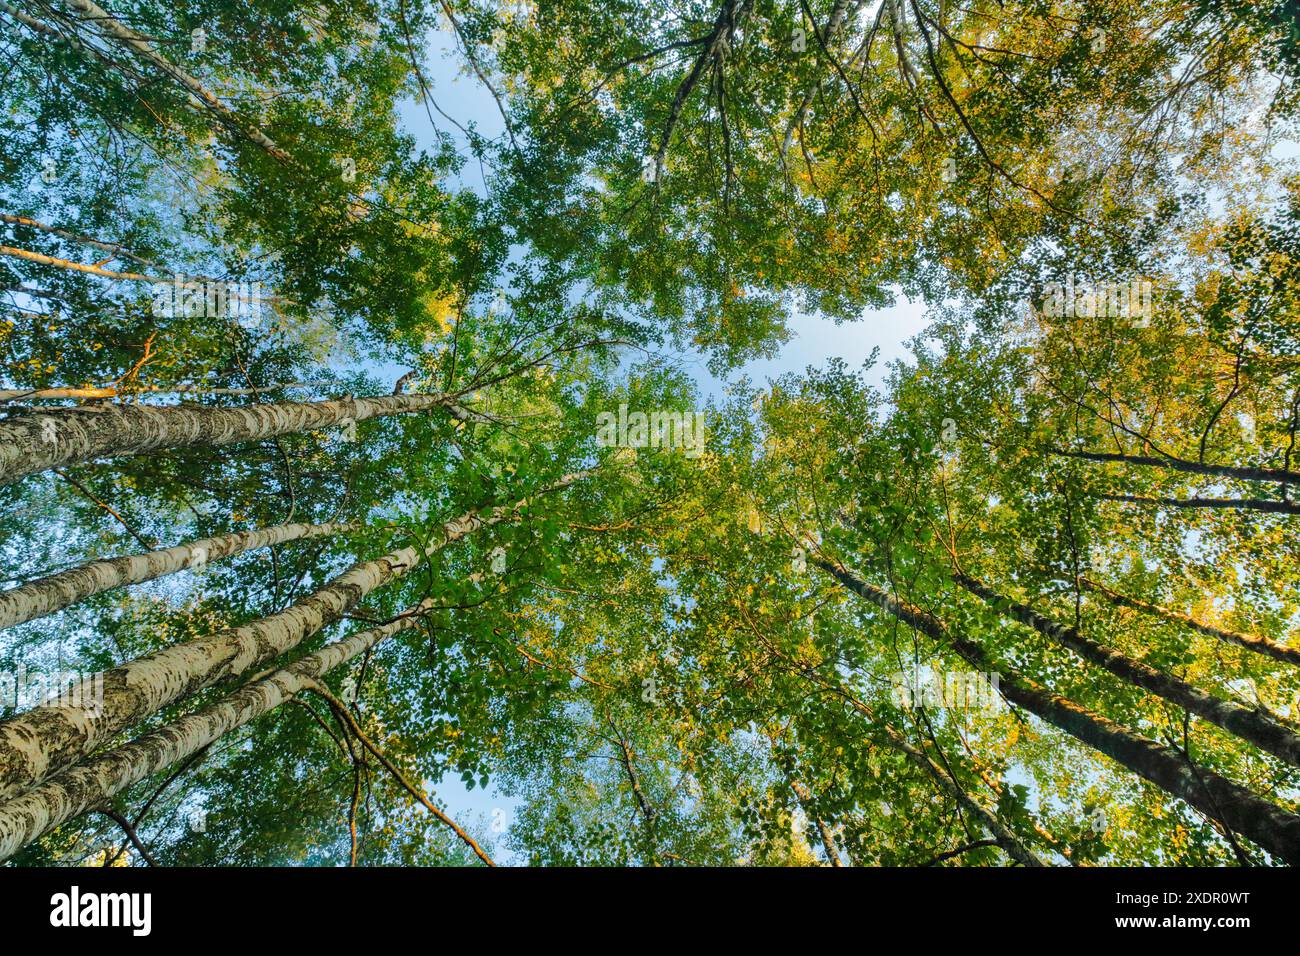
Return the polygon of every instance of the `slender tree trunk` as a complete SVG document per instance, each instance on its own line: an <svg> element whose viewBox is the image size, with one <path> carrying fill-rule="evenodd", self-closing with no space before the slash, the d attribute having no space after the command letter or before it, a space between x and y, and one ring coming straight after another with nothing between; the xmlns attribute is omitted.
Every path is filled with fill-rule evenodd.
<svg viewBox="0 0 1300 956"><path fill-rule="evenodd" d="M883 727L884 737L873 737L873 742L902 753L915 763L922 772L932 777L940 789L951 796L997 839L998 845L1014 860L1025 866L1042 867L1046 865L991 811L983 807L970 796L951 773L921 749L911 743L902 731L885 721L879 721L870 706L836 682L830 681L803 667L794 667L793 672L841 698L873 724L879 723ZM789 665L790 661L773 648L768 648Z"/></svg>
<svg viewBox="0 0 1300 956"><path fill-rule="evenodd" d="M1152 504L1183 509L1249 510L1273 513L1292 514L1300 514L1300 503L1268 499L1250 499L1198 498L1183 499L1167 497L1152 497L1121 494L1098 494L1101 499L1119 502L1142 504Z"/></svg>
<svg viewBox="0 0 1300 956"><path fill-rule="evenodd" d="M817 816L814 820L819 833L824 849L828 856L829 862L832 867L841 868L843 864L829 829L823 819Z"/></svg>
<svg viewBox="0 0 1300 956"><path fill-rule="evenodd" d="M1293 865L1300 864L1300 818L1206 768L1193 767L1189 758L1171 749L1137 735L1026 678L1014 674L1001 679L999 688L1008 701L1020 706L1187 803L1210 818L1254 841L1268 852ZM931 615L860 579L844 569L818 557L816 564L854 593L885 610L917 630L952 648L976 670L993 671L992 661L977 643L949 631Z"/></svg>
<svg viewBox="0 0 1300 956"><path fill-rule="evenodd" d="M63 697L0 723L0 799L7 799L83 757L137 721L182 698L277 657L338 618L370 592L409 571L421 559L417 549L409 547L357 565L283 611L256 622L182 643L86 679Z"/></svg>
<svg viewBox="0 0 1300 956"><path fill-rule="evenodd" d="M202 539L170 548L92 562L28 582L20 586L0 592L0 628L11 627L52 613L100 592L148 581L188 568L198 568L211 561L282 543L338 534L354 529L354 525L330 523L312 525L298 523Z"/></svg>
<svg viewBox="0 0 1300 956"><path fill-rule="evenodd" d="M441 407L462 420L481 420L479 415L460 406L453 395L435 394L350 398L306 403L292 402L262 403L239 407L175 406L115 406L61 410L56 414L38 414L0 423L0 484L56 467L104 457L119 457L162 449L220 445L265 439L388 415L418 413Z"/></svg>
<svg viewBox="0 0 1300 956"><path fill-rule="evenodd" d="M0 212L0 222L32 228L83 245L88 245L109 253L115 258L130 260L146 266L157 267L157 263L135 254L120 244L106 242L46 224L28 217Z"/></svg>
<svg viewBox="0 0 1300 956"><path fill-rule="evenodd" d="M621 751L620 755L636 801L642 815L651 865L656 867L660 865L656 820L657 814L649 804L641 786L639 776L636 771L631 750L627 742L615 728L618 737L617 743Z"/></svg>
<svg viewBox="0 0 1300 956"><path fill-rule="evenodd" d="M176 273L170 276L153 276L139 273L118 271L106 269L97 264L85 264L24 249L0 244L0 255L23 259L44 265L83 273L118 281L133 281L150 283L156 285L170 285L177 281L191 281L220 282L225 281L199 277L182 276ZM250 297L238 296L237 300L246 303L266 303L297 304L277 296Z"/></svg>
<svg viewBox="0 0 1300 956"><path fill-rule="evenodd" d="M846 21L855 19L858 13L865 4L864 0L855 0L852 17L848 16L849 0L836 0L825 26L821 32L821 43L829 49L837 39L841 28ZM780 154L783 159L789 152L795 131L803 123L821 85L821 80L817 79L808 85L798 107L788 123L783 138ZM877 24L884 7L877 14ZM817 29L814 22L813 29Z"/></svg>
<svg viewBox="0 0 1300 956"><path fill-rule="evenodd" d="M293 163L290 156L257 127L247 123L191 75L159 54L149 39L114 18L91 0L65 0L65 4L77 13L83 21L90 24L100 33L127 47L178 82L200 102L211 111L233 132L248 138L276 159L286 163Z"/></svg>
<svg viewBox="0 0 1300 956"><path fill-rule="evenodd" d="M0 222L32 228L78 244L90 246L111 253L111 258L133 261L143 266L159 269L166 269L163 265L134 253L119 244L105 242L40 222L27 217L0 212ZM45 256L49 260L46 264L83 271L110 278L144 280L157 283L171 284L179 278L183 281L200 281L210 283L223 283L229 281L200 274L181 274L172 269L167 276L149 276L136 274L114 273L94 267ZM275 296L269 296L249 301L274 302L291 305L300 304ZM34 254L21 250L13 250L22 257L29 258Z"/></svg>
<svg viewBox="0 0 1300 956"><path fill-rule="evenodd" d="M1300 665L1300 650L1261 636L1213 627L1179 612L1124 595L1090 579L1080 577L1080 581L1083 586L1102 595L1115 605L1129 608L1173 622L1185 625L1199 632L1218 639L1291 664Z"/></svg>
<svg viewBox="0 0 1300 956"><path fill-rule="evenodd" d="M0 255L24 259L41 264L94 275L101 277L122 281L137 281L158 284L172 284L173 277L151 276L137 273L109 270L97 265L88 265L33 251L6 245L0 245Z"/></svg>
<svg viewBox="0 0 1300 956"><path fill-rule="evenodd" d="M815 815L809 811L810 794L807 788L796 782L791 782L791 788L804 812L806 818L816 826L830 867L841 868L843 864L829 828L821 817Z"/></svg>
<svg viewBox="0 0 1300 956"><path fill-rule="evenodd" d="M1061 449L1050 449L1051 454L1096 462L1128 464L1161 468L1209 476L1216 476L1253 481L1271 481L1289 484L1300 483L1300 473L1283 469L1214 465L1180 459L1171 458Z"/></svg>
<svg viewBox="0 0 1300 956"><path fill-rule="evenodd" d="M123 790L174 763L192 755L230 731L278 707L312 685L320 677L390 637L419 625L420 616L433 605L428 599L393 622L338 641L272 674L247 684L216 703L89 760L0 805L0 861L58 825L104 803Z"/></svg>
<svg viewBox="0 0 1300 956"><path fill-rule="evenodd" d="M4 0L0 0L0 9L35 31L44 35L56 38L60 37L59 31L49 25L28 16Z"/></svg>
<svg viewBox="0 0 1300 956"><path fill-rule="evenodd" d="M408 572L423 558L418 548L408 546L371 561L358 563L319 590L278 613L261 620L180 644L86 679L61 698L0 723L0 799L7 799L76 761L135 722L188 695L276 658L336 619L373 590ZM512 505L497 506L486 517L475 510L443 524L439 541L429 544L426 555L442 548L484 526L496 524L512 516L533 499L526 498ZM589 473L571 473L541 491L539 495L565 487Z"/></svg>
<svg viewBox="0 0 1300 956"><path fill-rule="evenodd" d="M235 388L213 387L197 384L154 385L120 388L116 386L56 387L29 389L0 389L0 401L64 399L102 399L143 394L189 394L243 396L259 396L272 391L295 388L315 388L331 384L326 382L288 382L271 384L254 388Z"/></svg>
<svg viewBox="0 0 1300 956"><path fill-rule="evenodd" d="M1300 766L1300 737L1266 713L1215 697L1173 676L1160 671L1086 637L1073 628L1047 618L1030 607L997 592L967 574L956 572L953 576L957 583L998 610L1033 628L1041 634L1127 681L1202 717L1292 765Z"/></svg>

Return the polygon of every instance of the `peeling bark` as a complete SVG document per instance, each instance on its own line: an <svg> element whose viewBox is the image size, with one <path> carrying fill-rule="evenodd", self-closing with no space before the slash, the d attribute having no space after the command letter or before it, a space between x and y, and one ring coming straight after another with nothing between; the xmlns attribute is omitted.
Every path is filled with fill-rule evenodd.
<svg viewBox="0 0 1300 956"><path fill-rule="evenodd" d="M187 568L203 566L208 562L248 551L288 542L342 533L355 527L347 524L328 523L319 525L291 524L203 539L165 549L160 549L141 554L94 561L0 592L0 628L11 627L52 613L95 594L118 587L146 582Z"/></svg>
<svg viewBox="0 0 1300 956"><path fill-rule="evenodd" d="M114 795L146 777L192 755L225 734L278 707L312 685L320 677L390 637L419 625L421 615L433 605L428 599L391 623L339 640L317 652L241 688L216 703L89 760L45 782L25 794L0 805L0 861L7 858L27 844L62 823L105 803Z"/></svg>
<svg viewBox="0 0 1300 956"><path fill-rule="evenodd" d="M1300 864L1300 818L1207 768L1193 766L1183 754L1138 735L1024 677L1001 669L1000 689L1004 697L1197 809L1209 818L1249 838L1275 856L1293 865ZM996 670L992 661L978 644L948 629L932 615L864 581L843 568L819 558L814 562L848 589L953 650L979 671Z"/></svg>
<svg viewBox="0 0 1300 956"><path fill-rule="evenodd" d="M61 410L56 414L38 414L0 423L0 484L56 467L102 458L127 456L160 449L220 445L264 439L388 415L418 413L442 407L461 420L481 420L479 415L459 405L453 395L435 394L348 398L308 403L290 402L263 403L239 407L177 406L159 407L114 405L87 410Z"/></svg>
<svg viewBox="0 0 1300 956"><path fill-rule="evenodd" d="M75 762L135 722L186 696L274 659L334 621L373 590L407 573L425 557L482 527L506 520L540 495L563 488L590 473L580 472L567 475L535 495L511 505L497 506L485 515L475 509L445 523L423 555L416 547L401 548L377 559L358 563L314 593L267 618L173 646L84 680L65 696L0 723L0 799L8 799ZM95 700L102 688L102 703L93 709L81 703Z"/></svg>

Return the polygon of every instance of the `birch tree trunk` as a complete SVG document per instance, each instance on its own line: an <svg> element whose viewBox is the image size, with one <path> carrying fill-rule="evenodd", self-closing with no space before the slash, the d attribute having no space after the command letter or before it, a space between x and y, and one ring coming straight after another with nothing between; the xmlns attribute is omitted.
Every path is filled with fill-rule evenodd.
<svg viewBox="0 0 1300 956"><path fill-rule="evenodd" d="M475 413L459 405L453 395L435 394L348 398L316 402L275 402L236 407L178 406L159 407L115 405L90 409L66 409L54 414L36 414L0 423L0 484L52 468L104 457L119 457L166 448L213 446L264 439L388 415L418 413L442 407L461 420L483 420Z"/></svg>
<svg viewBox="0 0 1300 956"><path fill-rule="evenodd" d="M829 867L841 868L843 864L831 832L823 819L808 810L808 804L811 799L810 792L798 782L791 781L791 788L808 821L815 825L821 840L823 848L827 856Z"/></svg>
<svg viewBox="0 0 1300 956"><path fill-rule="evenodd" d="M1119 463L1161 468L1209 476L1219 476L1252 481L1270 481L1288 484L1300 484L1300 472L1278 469L1207 464L1183 459L1064 449L1049 449L1054 455L1104 463Z"/></svg>
<svg viewBox="0 0 1300 956"><path fill-rule="evenodd" d="M873 724L879 724L883 730L883 736L873 736L872 740L879 745L899 751L915 763L921 771L931 777L939 788L960 803L996 840L998 844L1014 861L1029 867L1041 867L1046 865L999 819L996 813L983 807L971 797L961 785L945 759L942 765L922 749L910 743L905 734L887 721L881 721L870 706L837 682L825 678L805 667L795 667L793 672L817 686L838 696Z"/></svg>
<svg viewBox="0 0 1300 956"><path fill-rule="evenodd" d="M394 635L417 626L433 602L426 600L391 623L342 639L282 669L242 687L220 701L151 732L131 742L94 757L0 806L0 861L8 857L49 830L103 803L133 784L193 754L225 734L278 707L308 687L320 677Z"/></svg>
<svg viewBox="0 0 1300 956"><path fill-rule="evenodd" d="M847 16L849 0L836 0L825 27L821 30L820 39L814 38L813 42L828 48L837 41L840 28L847 21L855 21L860 10L865 4L864 0L855 0L852 17ZM808 85L794 114L788 122L782 142L780 153L782 160L789 152L795 132L803 123L822 85L821 80L816 80ZM877 24L882 10L877 12ZM817 29L814 21L813 30Z"/></svg>
<svg viewBox="0 0 1300 956"><path fill-rule="evenodd" d="M184 697L275 658L335 620L373 590L405 573L420 560L416 548L405 548L371 561L358 563L314 593L299 600L285 610L261 620L179 644L86 679L61 697L0 723L0 798L5 800L80 759L135 722Z"/></svg>
<svg viewBox="0 0 1300 956"><path fill-rule="evenodd" d="M1169 793L1180 798L1212 820L1246 836L1273 855L1293 865L1300 864L1300 818L1206 768L1194 767L1183 754L1139 736L1018 674L1003 674L999 687L1005 698L1110 758ZM992 672L992 661L978 644L947 629L933 616L856 577L845 569L818 557L814 562L850 590L937 641L951 647L976 670Z"/></svg>
<svg viewBox="0 0 1300 956"><path fill-rule="evenodd" d="M17 625L52 613L95 594L122 586L143 583L184 569L203 567L207 562L282 543L338 534L353 529L354 525L331 523L313 525L296 523L202 539L170 548L91 562L0 592L0 629Z"/></svg>
<svg viewBox="0 0 1300 956"><path fill-rule="evenodd" d="M1102 595L1115 605L1129 608L1187 626L1199 632L1223 641L1236 644L1247 649L1291 664L1300 665L1300 650L1261 636L1218 628L1201 622L1187 615L1119 593L1099 583L1086 578L1079 578L1083 586Z"/></svg>
<svg viewBox="0 0 1300 956"><path fill-rule="evenodd" d="M149 39L113 17L91 0L66 0L65 5L73 9L83 21L92 25L98 32L127 47L177 81L201 103L210 110L232 131L248 138L276 159L289 164L294 163L289 155L256 126L246 123L194 77L159 54Z"/></svg>
<svg viewBox="0 0 1300 956"><path fill-rule="evenodd" d="M45 265L72 270L117 280L147 282L157 284L169 284L173 281L170 277L154 276L130 272L122 272L105 269L101 266L83 264L33 251L0 244L0 255L23 259Z"/></svg>
<svg viewBox="0 0 1300 956"><path fill-rule="evenodd" d="M114 257L136 262L142 265L156 267L158 263L135 254L120 244L101 241L94 238L49 225L27 217L0 212L0 222L32 228L83 245L87 245L109 253ZM208 277L194 277L212 280Z"/></svg>
<svg viewBox="0 0 1300 956"><path fill-rule="evenodd" d="M953 575L957 583L998 610L1033 628L1041 634L1134 685L1149 691L1219 726L1292 765L1300 766L1300 737L1268 714L1206 693L1192 685L1085 637L1074 628L1063 625L1040 614L1032 608L998 593L969 575L958 572Z"/></svg>
<svg viewBox="0 0 1300 956"><path fill-rule="evenodd" d="M189 394L243 396L259 396L269 392L294 388L317 388L330 384L326 382L288 382L270 384L255 388L235 388L211 387L196 383L169 385L148 385L120 388L116 386L50 387L31 389L0 389L0 401L64 399L103 399L145 394Z"/></svg>
<svg viewBox="0 0 1300 956"><path fill-rule="evenodd" d="M424 555L413 545L356 565L283 611L261 620L176 645L88 678L59 698L0 723L0 800L8 799L75 762L135 722L184 697L278 657L335 620L373 590L401 576L417 565ZM485 516L475 509L445 523L424 552L427 556L484 526L496 524L513 515L539 495L509 505L495 507ZM538 494L561 489L589 473L570 473Z"/></svg>
<svg viewBox="0 0 1300 956"><path fill-rule="evenodd" d="M1152 497L1123 494L1098 494L1097 498L1119 502L1191 509L1245 510L1287 514L1300 514L1300 504L1289 501L1256 498L1248 499L1198 498L1182 499L1167 497Z"/></svg>

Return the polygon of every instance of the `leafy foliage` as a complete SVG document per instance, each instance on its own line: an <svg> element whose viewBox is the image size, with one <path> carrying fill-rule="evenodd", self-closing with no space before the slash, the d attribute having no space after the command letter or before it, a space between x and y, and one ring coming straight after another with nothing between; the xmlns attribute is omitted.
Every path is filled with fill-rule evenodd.
<svg viewBox="0 0 1300 956"><path fill-rule="evenodd" d="M1281 860L1048 720L1000 699L911 701L903 689L918 674L970 676L961 652L845 589L826 568L842 567L969 638L997 666L1299 814L1298 766L1090 662L1009 614L1018 601L1120 654L1297 730L1300 674L1286 656L1297 635L1300 383L1300 177L1295 169L1297 23L1288 3L851 2L366 0L341 4L118 1L108 15L150 41L151 56L115 37L75 2L0 3L0 214L1 423L38 415L92 419L111 403L223 406L389 394L447 394L462 411L379 417L344 428L86 462L0 487L0 572L11 587L90 560L291 522L347 522L347 532L272 547L92 598L5 632L0 665L92 672L280 611L352 565L431 537L465 513L530 499L518 512L439 551L288 653L281 664L429 601L421 621L325 678L369 740L423 792L489 790L499 812L460 823L486 852L537 865L1004 865L1027 853L1047 863L1220 865ZM477 860L320 698L303 694L30 844L15 862L192 865L466 865ZM930 326L888 370L833 361L759 386L736 372L753 358L778 356L804 314L832 318L846 334L901 297L927 302ZM499 110L500 136L443 122L423 50L436 34ZM703 417L702 445L629 441L627 410ZM122 741L221 698L250 674L164 707ZM237 309L171 302L172 289L234 283ZM1076 284L1124 289L1124 307L1058 297ZM689 372L700 361L730 383L710 398ZM621 449L602 441L598 421L623 410ZM960 573L985 581L1001 598L987 602L959 584ZM1243 647L1243 633L1283 650L1270 656Z"/></svg>

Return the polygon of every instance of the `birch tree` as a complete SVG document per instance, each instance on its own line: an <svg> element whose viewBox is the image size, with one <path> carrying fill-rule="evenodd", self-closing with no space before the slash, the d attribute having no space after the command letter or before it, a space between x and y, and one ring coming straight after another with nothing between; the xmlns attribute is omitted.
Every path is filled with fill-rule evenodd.
<svg viewBox="0 0 1300 956"><path fill-rule="evenodd" d="M469 512L445 523L438 538L425 547L407 546L373 560L359 562L317 591L268 618L160 651L87 679L62 701L55 701L0 724L0 797L16 794L74 762L137 721L201 689L238 676L285 653L341 615L374 590L410 572L428 555L461 539L480 528L509 519L530 501L527 497L513 505L496 506L484 514ZM542 494L562 488L583 477L572 473L544 490Z"/></svg>
<svg viewBox="0 0 1300 956"><path fill-rule="evenodd" d="M0 620L0 671L0 854L21 865L60 861L254 865L490 862L504 847L538 865L1257 865L1300 858L1297 486L1300 449L1300 187L1276 143L1292 139L1300 105L1294 19L1284 4L1158 0L1152 4L812 0L785 7L753 2L478 4L460 0L185 7L145 0L0 2ZM866 320L901 297L926 316L884 369L834 359L795 374L781 352L795 331ZM437 32L500 122L462 125L424 69ZM452 824L429 792L453 778L497 803L488 826ZM104 692L98 711L35 696L22 674L77 670L71 698ZM702 423L687 455L653 423ZM823 344L833 356L864 344L847 323ZM755 386L754 358L786 361L780 378ZM722 382L710 389L688 371L703 361Z"/></svg>
<svg viewBox="0 0 1300 956"><path fill-rule="evenodd" d="M256 549L293 541L336 535L357 529L353 525L331 523L315 525L294 524L203 539L142 554L94 561L0 592L0 628L13 626L50 614L95 594L119 587L143 583L181 570L202 568L209 562Z"/></svg>
<svg viewBox="0 0 1300 956"><path fill-rule="evenodd" d="M0 423L0 480L6 482L62 465L99 458L140 454L162 449L204 445L219 446L364 421L378 416L419 413L442 408L461 420L476 420L473 412L460 406L453 395L395 395L343 399L310 403L281 402L239 407L178 407L110 406L96 412L35 415Z"/></svg>
<svg viewBox="0 0 1300 956"><path fill-rule="evenodd" d="M1180 754L1129 732L1110 721L1015 674L1004 674L999 686L1005 697L1182 799L1212 818L1247 836L1274 855L1294 865L1300 858L1300 816L1287 811L1207 769L1191 767ZM933 616L860 579L840 565L819 558L819 566L847 588L937 640L949 642L965 660L981 671L992 672L1000 669L977 644L944 628Z"/></svg>
<svg viewBox="0 0 1300 956"><path fill-rule="evenodd" d="M389 638L417 626L428 607L422 603L389 624L352 635L271 674L250 682L216 703L124 745L104 752L0 806L0 859L4 859L51 828L98 805L126 787L193 754L235 728L270 711L311 687L316 679Z"/></svg>

